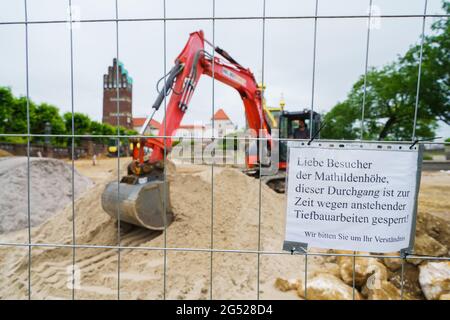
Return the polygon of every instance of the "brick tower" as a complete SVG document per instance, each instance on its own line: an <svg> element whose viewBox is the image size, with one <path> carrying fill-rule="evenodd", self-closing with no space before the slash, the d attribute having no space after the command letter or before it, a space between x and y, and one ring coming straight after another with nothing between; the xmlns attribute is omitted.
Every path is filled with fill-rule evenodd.
<svg viewBox="0 0 450 320"><path fill-rule="evenodd" d="M131 78L121 62L114 58L113 61L113 65L108 67L108 73L103 76L103 86L104 90L103 97L103 113L102 122L110 124L114 126L119 125L129 129L133 129L132 118L132 78ZM117 98L117 87L119 92L119 98ZM117 69L119 74L117 78L116 73Z"/></svg>

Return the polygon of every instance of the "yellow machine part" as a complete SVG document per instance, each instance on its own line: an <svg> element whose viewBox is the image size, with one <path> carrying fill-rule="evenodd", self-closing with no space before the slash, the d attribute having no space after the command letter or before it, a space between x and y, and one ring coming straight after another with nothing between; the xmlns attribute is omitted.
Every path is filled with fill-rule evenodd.
<svg viewBox="0 0 450 320"><path fill-rule="evenodd" d="M278 127L278 123L276 118L274 117L273 112L279 112L284 110L285 102L283 96L281 99L279 105L281 106L277 107L271 107L267 106L266 100L263 96L262 102L263 106L263 109L270 123L271 128L276 128ZM265 90L266 86L264 84L260 83L259 82L258 86L261 90Z"/></svg>
<svg viewBox="0 0 450 320"><path fill-rule="evenodd" d="M117 152L117 147L115 146L109 146L108 148L108 152L113 153Z"/></svg>

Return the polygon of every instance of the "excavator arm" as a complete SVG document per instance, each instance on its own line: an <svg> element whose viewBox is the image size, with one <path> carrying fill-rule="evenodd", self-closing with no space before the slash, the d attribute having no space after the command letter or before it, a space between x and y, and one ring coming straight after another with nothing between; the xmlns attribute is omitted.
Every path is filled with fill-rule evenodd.
<svg viewBox="0 0 450 320"><path fill-rule="evenodd" d="M261 88L257 84L251 71L243 67L225 51L217 47L212 48L219 54L213 56L205 50L205 42L211 45L204 37L203 31L199 31L191 33L184 48L175 60L175 65L167 75L163 87L153 105L154 113L160 108L166 98L170 94L166 110L166 115L157 137L144 137L138 141L134 141L133 160L128 167L128 175L122 178L121 182L112 182L108 184L102 196L102 207L108 214L121 220L151 229L161 230L171 221L170 202L167 182L163 174L164 157L171 150L173 133L178 129L185 114L189 108L189 104L201 76L206 75L234 88L239 94L242 99L249 128L256 137L265 137L271 143L269 126L263 109ZM150 157L146 159L144 147L153 149ZM143 133L151 118L149 117L140 132Z"/></svg>
<svg viewBox="0 0 450 320"><path fill-rule="evenodd" d="M164 86L153 105L154 110L158 110L162 104L166 95L171 92L166 111L166 117L158 133L158 137L152 138L147 138L143 141L144 145L153 149L151 157L149 162L154 164L164 159L164 150L170 151L172 143L171 137L178 128L186 112L198 82L202 75L207 75L221 82L234 88L242 98L249 127L258 135L263 133L268 139L270 135L270 128L265 118L262 105L261 90L258 86L251 71L242 67L225 51L217 47L213 49L225 59L225 61L217 56L212 56L204 50L205 39L202 30L190 34L189 39L184 48L175 61L175 65L169 73ZM143 164L143 151L136 148L133 158Z"/></svg>

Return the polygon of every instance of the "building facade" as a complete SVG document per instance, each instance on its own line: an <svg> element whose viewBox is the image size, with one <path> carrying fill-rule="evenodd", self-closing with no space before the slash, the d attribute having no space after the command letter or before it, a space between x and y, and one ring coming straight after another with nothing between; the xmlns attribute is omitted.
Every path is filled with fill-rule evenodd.
<svg viewBox="0 0 450 320"><path fill-rule="evenodd" d="M161 124L156 120L152 119L146 128L143 134L146 135L158 135ZM134 118L133 119L133 129L139 133L145 123L146 119L145 117L136 117Z"/></svg>
<svg viewBox="0 0 450 320"><path fill-rule="evenodd" d="M205 137L205 126L201 124L187 124L185 125L180 125L178 129L174 132L173 136L176 136L182 138L201 138Z"/></svg>
<svg viewBox="0 0 450 320"><path fill-rule="evenodd" d="M113 65L108 67L108 73L103 75L103 111L102 122L107 123L114 126L119 125L129 129L133 129L132 112L132 78L128 75L128 71L125 69L123 64L115 58L113 60Z"/></svg>
<svg viewBox="0 0 450 320"><path fill-rule="evenodd" d="M222 108L221 108L217 110L212 118L210 123L206 126L206 130L208 134L212 134L216 137L221 138L225 136L225 135L233 132L237 130L236 126L231 120Z"/></svg>
<svg viewBox="0 0 450 320"><path fill-rule="evenodd" d="M215 113L213 117L211 118L211 122L205 125L201 124L188 124L180 125L178 129L175 131L174 135L181 137L190 138L202 138L207 139L212 137L221 138L228 134L236 131L237 129L236 125L230 119L223 109L218 109Z"/></svg>

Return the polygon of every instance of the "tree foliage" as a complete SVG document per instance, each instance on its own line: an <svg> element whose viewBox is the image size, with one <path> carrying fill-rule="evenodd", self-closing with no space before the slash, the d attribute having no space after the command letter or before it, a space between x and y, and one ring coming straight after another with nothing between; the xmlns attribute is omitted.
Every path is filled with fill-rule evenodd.
<svg viewBox="0 0 450 320"><path fill-rule="evenodd" d="M71 112L66 112L61 116L57 107L46 103L36 105L31 99L28 103L28 115L27 114L27 101L26 97L14 97L10 89L5 87L0 87L0 133L5 134L28 134L28 116L29 114L29 130L31 134L41 135L49 133L53 135L72 135L72 120L73 122L75 135L114 135L118 133L121 135L136 135L137 131L102 123L91 120L87 115L76 112L73 115L73 121ZM71 144L72 139L65 137L53 137L49 140L53 145L66 146ZM28 138L19 136L5 136L0 139L9 142L22 143L26 143ZM41 136L33 136L30 142L40 144L45 142L45 137ZM109 138L99 137L96 142L108 143ZM76 146L80 144L81 138L77 137L74 139Z"/></svg>
<svg viewBox="0 0 450 320"><path fill-rule="evenodd" d="M381 68L373 68L368 71L366 81L366 91L364 107L364 139L393 140L411 140L413 133L413 122L415 114L416 97L418 81L421 46L419 42L410 48L405 55L400 57L395 61ZM438 126L438 120L450 125L450 84L449 80L450 66L450 23L447 18L432 24L432 34L424 38L422 57L421 75L417 117L415 132L415 137L426 138L433 137ZM322 133L322 138L341 139L353 139L360 136L362 107L364 98L364 76L361 76L353 86L345 101L339 103L323 117L327 124ZM443 8L450 14L450 3L444 1Z"/></svg>

